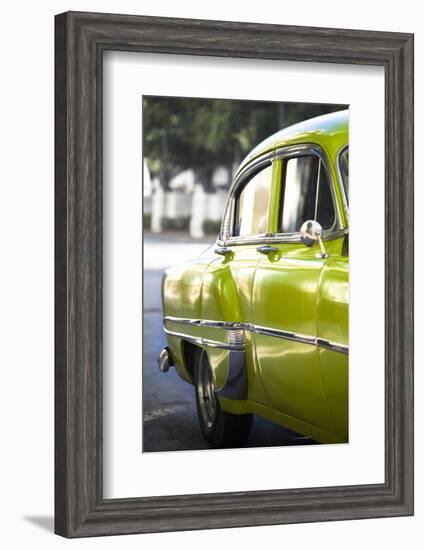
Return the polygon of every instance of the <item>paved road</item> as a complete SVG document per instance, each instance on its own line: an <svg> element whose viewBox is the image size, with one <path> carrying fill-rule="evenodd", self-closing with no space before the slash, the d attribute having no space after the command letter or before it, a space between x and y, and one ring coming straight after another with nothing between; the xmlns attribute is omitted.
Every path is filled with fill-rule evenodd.
<svg viewBox="0 0 424 550"><path fill-rule="evenodd" d="M162 316L160 296L160 284L163 271L166 267L197 256L208 246L208 242L194 242L183 238L177 239L164 236L147 236L144 241L144 302L143 379L143 452L207 449L211 448L203 438L198 424L194 392L193 386L183 381L172 368L166 373L160 373L157 367L157 358L160 351L167 343L162 328ZM268 446L277 446L299 444L310 444L314 442L277 425L259 418L255 417L247 447Z"/></svg>

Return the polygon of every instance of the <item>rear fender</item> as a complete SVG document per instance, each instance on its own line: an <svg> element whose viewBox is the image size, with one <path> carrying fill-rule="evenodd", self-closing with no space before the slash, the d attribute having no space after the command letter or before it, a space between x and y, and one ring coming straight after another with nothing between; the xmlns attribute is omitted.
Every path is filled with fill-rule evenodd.
<svg viewBox="0 0 424 550"><path fill-rule="evenodd" d="M204 277L201 301L201 318L205 321L240 322L241 318L240 302L237 288L231 268L231 263L226 259L219 258L210 263ZM205 346L212 373L214 383L219 395L239 399L245 399L247 394L246 353L244 349L228 349L217 347ZM210 341L227 346L234 342L246 342L246 337L244 331L234 331L219 327L211 327L205 323L202 327L202 338L206 341Z"/></svg>
<svg viewBox="0 0 424 550"><path fill-rule="evenodd" d="M162 280L162 302L164 319L170 317L196 320L200 319L201 305L201 294L204 274L211 259L210 257L188 262L170 268L165 271ZM186 351L184 335L196 339L201 339L201 327L194 325L182 325L176 322L164 321L164 326L167 336L168 344L175 362L175 367L180 376L185 380L192 383L193 379L192 367L189 362L191 357Z"/></svg>

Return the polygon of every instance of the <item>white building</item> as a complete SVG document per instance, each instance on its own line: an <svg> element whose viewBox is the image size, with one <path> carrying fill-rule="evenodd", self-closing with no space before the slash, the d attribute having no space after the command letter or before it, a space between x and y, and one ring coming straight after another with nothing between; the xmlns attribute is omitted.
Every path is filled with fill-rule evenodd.
<svg viewBox="0 0 424 550"><path fill-rule="evenodd" d="M188 169L178 174L170 180L169 191L164 191L157 177L151 180L146 162L144 162L143 171L143 182L144 214L151 215L151 231L159 233L166 229L166 224L173 226L172 220L176 221L175 226L182 225L187 225L191 238L201 238L205 236L204 229L205 220L218 224L222 217L227 197L227 192L231 178L230 170L221 166L216 168L212 175L212 193L206 193L203 186L196 178L195 171Z"/></svg>

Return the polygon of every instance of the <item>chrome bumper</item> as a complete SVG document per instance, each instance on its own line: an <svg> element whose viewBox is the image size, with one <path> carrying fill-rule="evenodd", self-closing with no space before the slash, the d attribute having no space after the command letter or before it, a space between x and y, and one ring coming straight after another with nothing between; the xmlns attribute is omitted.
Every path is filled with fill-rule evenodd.
<svg viewBox="0 0 424 550"><path fill-rule="evenodd" d="M163 348L159 355L158 362L158 367L161 372L167 372L172 365L173 367L174 363L171 353L168 347L164 347L166 348Z"/></svg>

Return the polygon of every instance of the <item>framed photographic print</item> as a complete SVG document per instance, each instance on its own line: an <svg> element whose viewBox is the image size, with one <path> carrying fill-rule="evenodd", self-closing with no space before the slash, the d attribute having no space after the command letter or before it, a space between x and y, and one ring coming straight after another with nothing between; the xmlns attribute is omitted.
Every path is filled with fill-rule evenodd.
<svg viewBox="0 0 424 550"><path fill-rule="evenodd" d="M68 12L56 16L56 180L55 503L56 533L75 537L412 515L413 500L413 34Z"/></svg>

